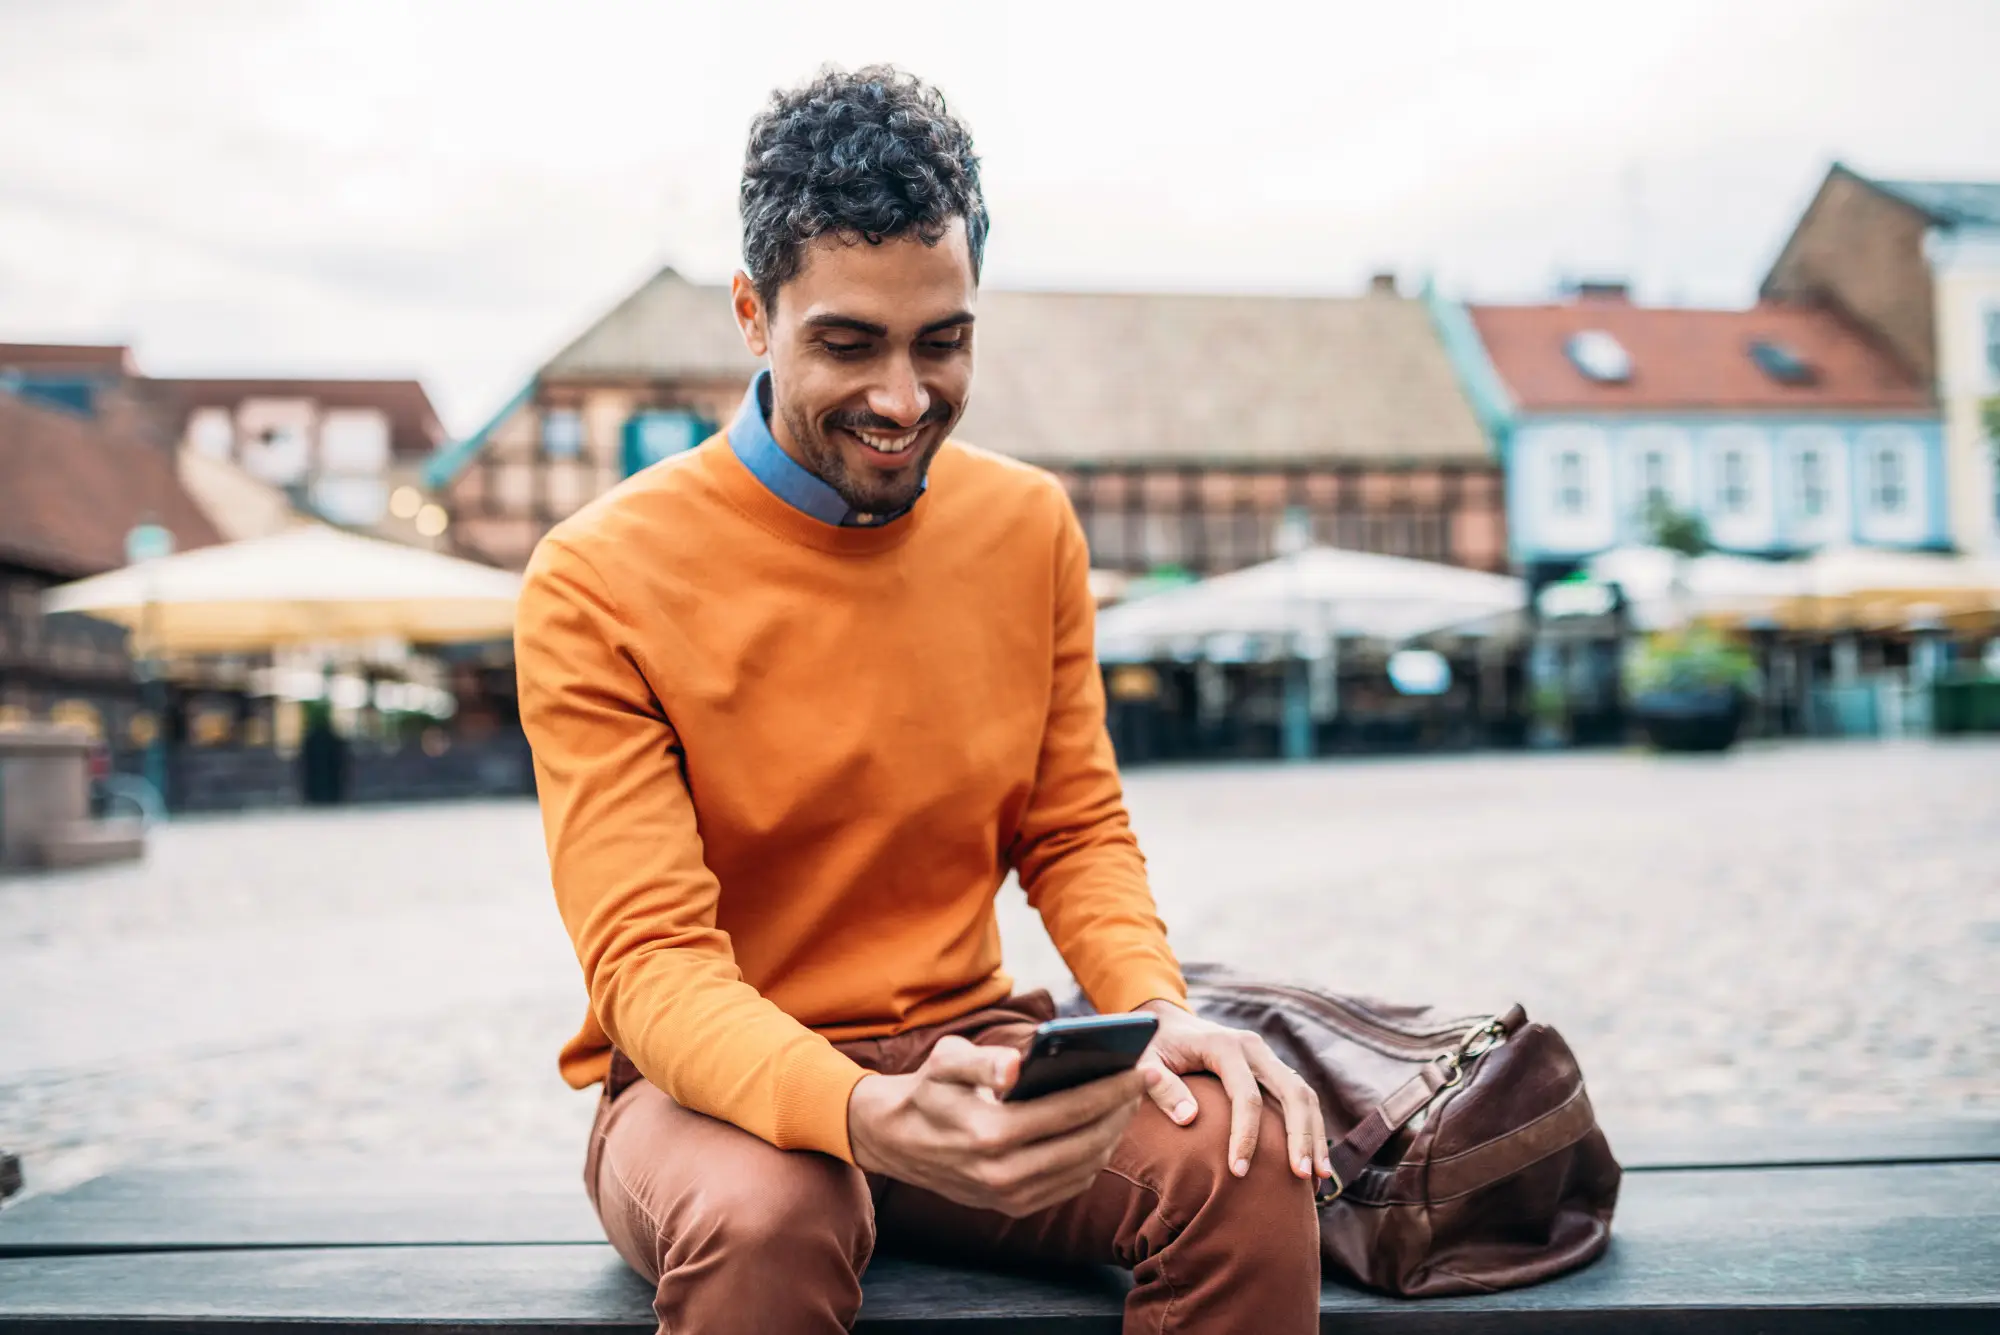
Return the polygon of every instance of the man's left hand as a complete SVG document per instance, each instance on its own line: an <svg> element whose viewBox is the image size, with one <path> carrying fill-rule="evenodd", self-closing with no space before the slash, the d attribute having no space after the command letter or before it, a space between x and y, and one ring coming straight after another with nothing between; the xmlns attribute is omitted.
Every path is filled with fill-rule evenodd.
<svg viewBox="0 0 2000 1335"><path fill-rule="evenodd" d="M1165 1000L1154 1000L1137 1008L1158 1018L1156 1037L1138 1067L1157 1067L1162 1076L1150 1084L1149 1095L1176 1124L1187 1125L1198 1116L1198 1104L1180 1076L1209 1071L1219 1078L1231 1102L1230 1167L1234 1176L1243 1177L1256 1150L1265 1091L1280 1100L1286 1128L1288 1159L1293 1174L1303 1179L1332 1177L1321 1110L1315 1093L1298 1074L1282 1063L1259 1034L1215 1024Z"/></svg>

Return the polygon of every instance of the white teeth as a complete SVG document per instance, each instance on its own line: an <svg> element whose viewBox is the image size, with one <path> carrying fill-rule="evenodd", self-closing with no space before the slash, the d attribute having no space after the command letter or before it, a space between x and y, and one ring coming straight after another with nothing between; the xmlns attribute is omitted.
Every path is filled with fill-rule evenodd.
<svg viewBox="0 0 2000 1335"><path fill-rule="evenodd" d="M854 432L858 437L873 448L881 452L894 454L902 452L911 446L921 431L913 431L899 436L886 437L864 432Z"/></svg>

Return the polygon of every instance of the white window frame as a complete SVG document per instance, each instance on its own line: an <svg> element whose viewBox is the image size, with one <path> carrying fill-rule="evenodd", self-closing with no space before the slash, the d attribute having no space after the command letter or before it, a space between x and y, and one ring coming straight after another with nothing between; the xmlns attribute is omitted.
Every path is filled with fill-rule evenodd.
<svg viewBox="0 0 2000 1335"><path fill-rule="evenodd" d="M1556 453L1554 460L1554 509L1557 514L1565 516L1579 516L1588 512L1590 499L1588 462L1580 448L1566 448Z"/></svg>
<svg viewBox="0 0 2000 1335"><path fill-rule="evenodd" d="M570 407L553 407L543 410L540 432L541 454L551 460L576 460L583 456L585 448L585 426L581 410ZM573 426L573 437L566 428L561 434L552 430L559 421L567 428ZM563 444L558 446L559 434Z"/></svg>
<svg viewBox="0 0 2000 1335"><path fill-rule="evenodd" d="M1716 470L1715 507L1718 514L1738 518L1749 513L1752 496L1752 485L1750 459L1747 451L1739 447L1727 447L1717 455Z"/></svg>
<svg viewBox="0 0 2000 1335"><path fill-rule="evenodd" d="M1817 447L1808 447L1798 451L1794 457L1794 513L1802 520L1818 520L1826 515L1832 498L1829 459L1823 450Z"/></svg>
<svg viewBox="0 0 2000 1335"><path fill-rule="evenodd" d="M391 425L386 414L375 409L335 409L322 414L318 424L319 438L315 473L349 476L381 476L392 463Z"/></svg>
<svg viewBox="0 0 2000 1335"><path fill-rule="evenodd" d="M235 456L236 430L233 412L228 407L206 406L195 409L189 416L187 431L188 442L195 453L207 458L229 460Z"/></svg>
<svg viewBox="0 0 2000 1335"><path fill-rule="evenodd" d="M1868 460L1868 494L1871 511L1879 516L1900 517L1906 513L1910 502L1910 483L1904 452L1895 446L1877 445L1870 450ZM1893 492L1893 504L1888 501Z"/></svg>
<svg viewBox="0 0 2000 1335"><path fill-rule="evenodd" d="M1639 499L1642 517L1651 513L1656 501L1668 505L1673 505L1673 491L1671 483L1672 462L1664 448L1646 448L1640 455Z"/></svg>

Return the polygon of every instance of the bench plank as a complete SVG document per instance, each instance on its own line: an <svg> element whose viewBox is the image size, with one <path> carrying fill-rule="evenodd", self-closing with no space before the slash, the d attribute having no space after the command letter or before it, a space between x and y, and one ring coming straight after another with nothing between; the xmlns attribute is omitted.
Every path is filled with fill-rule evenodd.
<svg viewBox="0 0 2000 1335"><path fill-rule="evenodd" d="M120 1171L53 1196L31 1198L0 1212L0 1256L180 1247L187 1248L477 1244L593 1244L604 1237L583 1193L579 1164L564 1160L505 1163L442 1160L404 1163L335 1160ZM2000 1121L1964 1121L1882 1127L1836 1125L1773 1129L1719 1128L1710 1131L1618 1139L1613 1145L1633 1175L1669 1170L1871 1163L2000 1162Z"/></svg>
<svg viewBox="0 0 2000 1335"><path fill-rule="evenodd" d="M439 1161L399 1164L336 1161L118 1171L52 1196L31 1198L0 1212L0 1256L171 1248L318 1247L381 1245L602 1243L605 1238L586 1197L579 1164L509 1164Z"/></svg>
<svg viewBox="0 0 2000 1335"><path fill-rule="evenodd" d="M1475 1299L1402 1303L1329 1285L1323 1296L1324 1328L1410 1333L1478 1330L1483 1335L1590 1329L1816 1332L1895 1331L1919 1316L1929 1330L2000 1327L2000 1163L1639 1173L1628 1180L1611 1254L1594 1267L1543 1286ZM603 1243L581 1245L298 1248L17 1257L0 1261L0 1326L47 1335L135 1329L142 1322L150 1332L313 1326L316 1333L352 1330L380 1335L444 1324L492 1332L565 1330L580 1325L649 1329L646 1292ZM1006 1330L1115 1332L1122 1278L1109 1270L1059 1278L963 1271L885 1257L870 1269L862 1330L959 1331L1007 1317Z"/></svg>
<svg viewBox="0 0 2000 1335"><path fill-rule="evenodd" d="M1756 1127L1718 1126L1693 1130L1611 1132L1612 1149L1629 1172L1643 1172L1703 1167L1767 1167L1854 1164L1985 1162L2000 1161L2000 1120L1963 1119L1927 1122L1798 1124Z"/></svg>

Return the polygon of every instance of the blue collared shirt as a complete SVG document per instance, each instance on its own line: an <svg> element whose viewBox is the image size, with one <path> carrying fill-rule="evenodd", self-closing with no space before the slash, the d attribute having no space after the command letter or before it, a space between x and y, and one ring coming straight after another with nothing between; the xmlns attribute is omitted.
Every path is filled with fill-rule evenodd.
<svg viewBox="0 0 2000 1335"><path fill-rule="evenodd" d="M776 441L768 425L771 408L771 382L768 368L755 376L726 435L737 457L774 495L801 512L832 526L867 526L888 523L908 513L914 502L895 512L869 517L853 510L833 488L791 457ZM918 494L929 485L926 476Z"/></svg>

